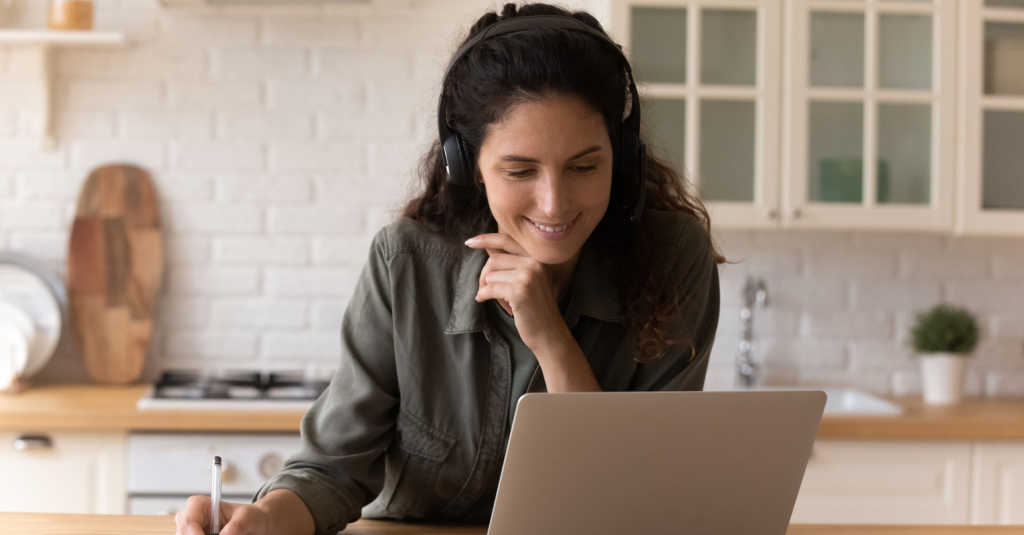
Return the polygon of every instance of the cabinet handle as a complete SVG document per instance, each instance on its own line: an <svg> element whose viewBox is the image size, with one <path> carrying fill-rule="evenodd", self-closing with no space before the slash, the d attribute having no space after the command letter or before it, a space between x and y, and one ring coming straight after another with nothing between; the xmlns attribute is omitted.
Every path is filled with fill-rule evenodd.
<svg viewBox="0 0 1024 535"><path fill-rule="evenodd" d="M15 439L12 445L13 449L20 451L39 450L45 450L53 448L53 443L50 437L45 435L23 435Z"/></svg>

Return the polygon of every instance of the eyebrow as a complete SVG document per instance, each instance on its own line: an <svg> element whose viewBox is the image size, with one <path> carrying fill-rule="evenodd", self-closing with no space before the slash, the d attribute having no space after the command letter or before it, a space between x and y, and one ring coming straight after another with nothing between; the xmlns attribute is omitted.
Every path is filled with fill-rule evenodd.
<svg viewBox="0 0 1024 535"><path fill-rule="evenodd" d="M539 163L539 160L523 156L513 155L506 155L501 158L501 161L512 162ZM590 153L601 150L601 146L592 146L569 158L568 161L574 160Z"/></svg>

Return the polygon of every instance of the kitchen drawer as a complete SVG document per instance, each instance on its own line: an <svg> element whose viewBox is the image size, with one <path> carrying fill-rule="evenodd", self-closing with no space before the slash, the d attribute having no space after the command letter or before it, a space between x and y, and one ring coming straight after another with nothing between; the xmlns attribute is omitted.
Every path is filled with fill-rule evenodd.
<svg viewBox="0 0 1024 535"><path fill-rule="evenodd" d="M0 512L17 512L111 514L123 514L125 506L124 467L125 434L42 433L0 433L0 476L6 484L0 486Z"/></svg>
<svg viewBox="0 0 1024 535"><path fill-rule="evenodd" d="M971 443L960 442L869 441L817 440L803 480L791 521L795 523L874 523L897 524L967 524L969 515L969 487L971 455Z"/></svg>

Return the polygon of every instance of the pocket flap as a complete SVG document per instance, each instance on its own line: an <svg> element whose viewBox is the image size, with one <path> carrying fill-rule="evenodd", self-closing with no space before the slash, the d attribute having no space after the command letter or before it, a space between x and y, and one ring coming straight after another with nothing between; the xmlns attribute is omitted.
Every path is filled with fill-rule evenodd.
<svg viewBox="0 0 1024 535"><path fill-rule="evenodd" d="M438 462L443 461L447 456L455 440L443 432L426 423L403 407L402 407L397 421L396 438L398 446L407 452Z"/></svg>

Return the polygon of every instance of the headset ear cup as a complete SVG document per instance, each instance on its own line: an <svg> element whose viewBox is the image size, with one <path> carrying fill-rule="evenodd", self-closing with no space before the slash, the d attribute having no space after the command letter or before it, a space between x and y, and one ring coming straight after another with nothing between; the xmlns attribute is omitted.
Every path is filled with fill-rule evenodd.
<svg viewBox="0 0 1024 535"><path fill-rule="evenodd" d="M462 152L463 143L458 133L455 133L445 139L442 145L448 179L451 182L457 185L466 185L471 182L472 178L467 178L465 162Z"/></svg>
<svg viewBox="0 0 1024 535"><path fill-rule="evenodd" d="M462 176L464 181L461 185L468 186L472 186L474 181L474 169L472 165L472 161L471 154L464 140L460 134L456 132L455 136L458 141L460 161L462 166L463 172Z"/></svg>

